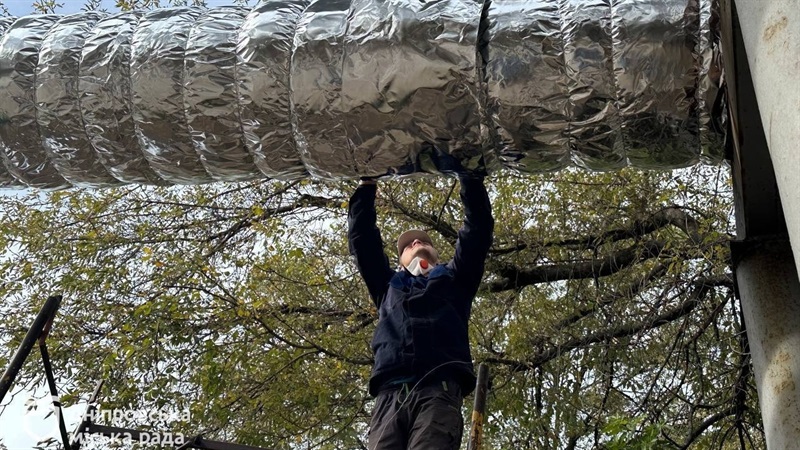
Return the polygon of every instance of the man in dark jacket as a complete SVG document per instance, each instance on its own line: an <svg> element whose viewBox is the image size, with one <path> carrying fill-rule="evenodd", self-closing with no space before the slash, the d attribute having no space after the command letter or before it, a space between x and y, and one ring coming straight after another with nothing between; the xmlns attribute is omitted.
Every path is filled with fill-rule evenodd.
<svg viewBox="0 0 800 450"><path fill-rule="evenodd" d="M349 247L379 313L379 320L372 342L375 361L369 383L369 393L377 398L368 436L370 450L459 449L464 425L461 410L464 396L474 390L475 378L468 338L468 324L472 303L480 284L487 254L492 242L494 222L489 199L481 177L462 177L460 194L465 210L465 221L458 234L454 258L442 264L430 238L424 231L412 230L402 234L397 244L400 266L397 272L384 252L375 209L377 186L374 180L363 181L352 196L349 205Z"/></svg>

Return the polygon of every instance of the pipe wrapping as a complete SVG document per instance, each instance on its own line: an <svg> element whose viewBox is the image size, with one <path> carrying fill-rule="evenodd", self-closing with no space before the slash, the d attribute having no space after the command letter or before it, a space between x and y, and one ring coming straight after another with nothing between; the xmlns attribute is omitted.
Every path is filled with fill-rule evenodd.
<svg viewBox="0 0 800 450"><path fill-rule="evenodd" d="M235 50L238 40L238 31L247 15L247 10L239 7L223 7L205 11L192 27L189 35L184 64L183 81L183 98L187 121L194 147L199 153L204 168L214 180L231 181L250 180L262 175L255 163L251 153L245 145L239 110L236 106L238 102L235 74L237 56Z"/></svg>
<svg viewBox="0 0 800 450"><path fill-rule="evenodd" d="M142 15L139 11L109 16L98 21L84 45L79 70L79 89L80 106L86 132L94 149L111 175L122 183L151 184L167 184L150 166L139 144L133 120L133 107L130 71L131 59L131 45L133 33Z"/></svg>
<svg viewBox="0 0 800 450"><path fill-rule="evenodd" d="M145 158L157 175L169 183L179 184L205 183L213 180L202 163L199 152L195 148L187 117L187 113L183 98L185 89L184 68L190 32L193 24L197 22L203 12L199 8L184 7L180 8L158 9L147 12L139 21L132 38L132 52L131 71L134 127Z"/></svg>
<svg viewBox="0 0 800 450"><path fill-rule="evenodd" d="M249 13L239 31L237 43L236 81L238 85L240 115L245 144L252 155L256 165L265 176L283 179L296 179L306 177L308 173L298 152L293 133L292 107L290 97L290 66L295 30L302 14L308 4L307 0L275 0L262 2Z"/></svg>
<svg viewBox="0 0 800 450"><path fill-rule="evenodd" d="M0 164L0 187L10 186L16 183L16 179L9 173L4 164ZM0 17L0 37L5 36L6 32L16 20L14 17ZM0 62L0 74L11 69L7 65ZM8 116L0 112L0 124ZM0 108L6 108L5 107L4 102L0 98ZM2 140L0 140L0 146L3 145ZM4 151L0 151L0 155L4 154Z"/></svg>
<svg viewBox="0 0 800 450"><path fill-rule="evenodd" d="M93 12L0 19L0 157L0 187L103 187L129 183L169 185L272 178L293 179L312 177L327 179L504 168L530 173L558 170L572 164L592 170L615 170L629 165L646 169L667 169L721 161L725 112L722 99L717 4L712 0L435 0L264 0L252 9L180 7L105 15Z"/></svg>
<svg viewBox="0 0 800 450"><path fill-rule="evenodd" d="M94 26L102 16L93 12L88 12L65 17L52 26L44 38L40 51L35 78L36 117L46 155L60 175L75 186L112 186L120 184L105 168L98 153L93 149L80 112L78 81L80 59L85 41Z"/></svg>
<svg viewBox="0 0 800 450"><path fill-rule="evenodd" d="M40 51L48 31L58 20L58 16L48 15L21 17L7 29L0 44L0 85L3 91L0 97L0 140L2 147L0 157L5 168L14 178L10 186L27 186L41 188L62 188L71 186L58 172L45 150L39 125L37 122L36 75Z"/></svg>
<svg viewBox="0 0 800 450"><path fill-rule="evenodd" d="M698 81L693 56L696 45L699 14L696 1L673 3L660 0L625 1L613 6L617 14L615 37L619 42L615 45L614 63L620 100L620 116L623 124L622 135L629 161L636 166L647 168L657 168L696 162L699 156L698 118L693 94ZM670 61L665 64L654 65L653 61Z"/></svg>

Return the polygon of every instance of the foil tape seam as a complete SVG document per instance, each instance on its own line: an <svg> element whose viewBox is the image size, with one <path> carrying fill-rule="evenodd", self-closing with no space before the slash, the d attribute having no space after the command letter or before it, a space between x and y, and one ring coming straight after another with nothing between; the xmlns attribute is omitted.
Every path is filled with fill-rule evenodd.
<svg viewBox="0 0 800 450"><path fill-rule="evenodd" d="M292 94L294 73L292 69L294 65L293 61L295 53L294 50L300 24L308 9L314 0L307 0L300 13L296 17L292 27L292 36L289 54L289 58L287 68L287 83L288 105L291 131L290 135L292 139L294 148L297 153L297 156L307 174L311 174L311 171L301 153L299 152L300 144L298 140L299 130L297 120L296 107L293 94Z"/></svg>
<svg viewBox="0 0 800 450"><path fill-rule="evenodd" d="M610 17L611 43L611 55L608 55L611 59L612 78L614 85L614 102L616 111L618 115L622 113L622 100L621 95L622 89L616 63L616 57L618 48L617 41L618 34L620 31L615 18L618 17L618 12L615 6L617 0L609 0ZM624 132L624 123L620 119L620 128L617 136L617 140L621 149L623 157L627 165L629 162L627 158L627 151L628 145L626 141L626 136Z"/></svg>
<svg viewBox="0 0 800 450"><path fill-rule="evenodd" d="M200 167L204 170L207 176L213 180L214 176L205 163L201 154L191 136L191 127L189 124L188 110L186 106L187 89L186 76L186 70L187 52L190 45L190 40L192 36L192 31L203 17L209 9L202 7L188 7L197 12L196 16L192 18L192 23L187 26L186 33L186 39L182 49L182 62L180 72L180 91L183 108L180 109L181 113L180 115L186 126L190 143L190 148L192 148L196 157Z"/></svg>
<svg viewBox="0 0 800 450"><path fill-rule="evenodd" d="M238 60L237 48L238 46L239 35L249 14L245 14L245 16L240 23L239 28L234 35L237 41L237 45L234 46L234 54L236 58L236 61L233 66L233 72L234 78L233 83L234 95L237 100L233 107L235 110L235 115L237 118L241 144L249 154L255 165L255 155L251 148L246 144L244 120L242 110L244 109L241 101L242 97L240 79L241 81L240 75L241 67Z"/></svg>

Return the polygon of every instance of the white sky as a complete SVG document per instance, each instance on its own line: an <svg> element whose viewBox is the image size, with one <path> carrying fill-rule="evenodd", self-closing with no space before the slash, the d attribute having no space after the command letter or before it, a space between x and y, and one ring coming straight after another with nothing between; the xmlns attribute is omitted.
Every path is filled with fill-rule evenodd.
<svg viewBox="0 0 800 450"><path fill-rule="evenodd" d="M34 393L38 397L44 397L37 401L37 409L27 414L25 401L31 396L31 392L19 392L12 403L5 408L0 417L0 442L4 443L10 450L28 450L33 449L40 438L51 436L58 439L58 433L57 422L54 416L43 418L50 410L49 394L46 387L41 387ZM34 0L0 0L13 16L23 16L33 13L33 6ZM71 434L84 411L85 406L79 405L64 413L68 430ZM63 6L56 13L65 14L79 12L84 4L84 0L58 0L55 2ZM116 0L103 0L101 7L110 12L116 11ZM209 7L234 4L233 0L206 0ZM40 367L40 354L36 346L28 358L38 361ZM170 0L162 0L161 4L169 4ZM85 392L83 396L88 397L92 392ZM53 368L58 377L58 367ZM6 367L1 367L0 371L4 371ZM19 390L11 389L15 394ZM248 4L256 3L252 0Z"/></svg>
<svg viewBox="0 0 800 450"><path fill-rule="evenodd" d="M4 4L5 4L11 14L17 16L21 16L33 13L33 0L0 0ZM56 3L64 6L57 12L65 14L79 12L84 4L84 1L80 0L57 0ZM109 11L117 10L114 6L116 4L116 0L103 0L103 5L101 6Z"/></svg>
<svg viewBox="0 0 800 450"><path fill-rule="evenodd" d="M17 16L21 16L29 14L33 12L32 4L35 0L0 0L0 3L5 4L11 14ZM56 13L63 14L67 14L79 12L85 3L85 0L56 0L56 4L63 5ZM210 7L235 4L234 0L206 0L207 5ZM116 0L102 0L101 8L105 9L110 12L116 11ZM168 6L172 0L160 0L161 6ZM248 0L248 4L254 4L257 0Z"/></svg>

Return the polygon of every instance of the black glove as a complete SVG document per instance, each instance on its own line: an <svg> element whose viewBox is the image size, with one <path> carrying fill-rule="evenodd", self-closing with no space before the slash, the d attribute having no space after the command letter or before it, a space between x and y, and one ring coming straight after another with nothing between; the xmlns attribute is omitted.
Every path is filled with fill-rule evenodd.
<svg viewBox="0 0 800 450"><path fill-rule="evenodd" d="M436 149L433 159L436 166L441 173L452 173L456 175L461 179L484 179L487 175L486 164L482 155L476 155L470 158L465 156L463 159Z"/></svg>
<svg viewBox="0 0 800 450"><path fill-rule="evenodd" d="M404 165L393 168L388 175L405 175L417 173L438 173L455 175L461 178L469 178L482 179L487 175L487 171L483 156L476 151L470 156L466 154L462 155L453 155L441 148L447 148L447 142L437 145L427 142L421 147L415 158L408 160Z"/></svg>
<svg viewBox="0 0 800 450"><path fill-rule="evenodd" d="M484 158L483 156L480 156L478 160L475 168L471 169L465 169L457 174L460 179L466 179L483 180L488 174Z"/></svg>

